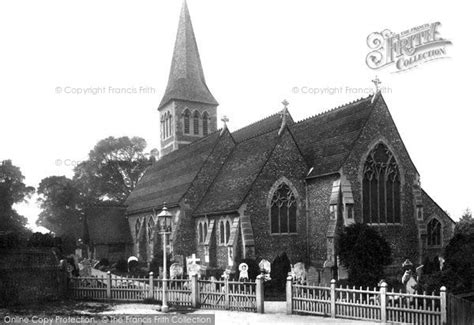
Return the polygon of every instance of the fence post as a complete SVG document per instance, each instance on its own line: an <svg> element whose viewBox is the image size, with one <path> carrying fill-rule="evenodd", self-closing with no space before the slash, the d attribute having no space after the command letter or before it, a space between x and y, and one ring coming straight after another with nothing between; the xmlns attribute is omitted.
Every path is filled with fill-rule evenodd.
<svg viewBox="0 0 474 325"><path fill-rule="evenodd" d="M153 299L154 297L153 279L154 272L150 272L149 275L149 290L148 295L150 299Z"/></svg>
<svg viewBox="0 0 474 325"><path fill-rule="evenodd" d="M440 289L440 298L441 316L441 324L443 325L447 324L447 302L446 287L444 286L443 285Z"/></svg>
<svg viewBox="0 0 474 325"><path fill-rule="evenodd" d="M336 280L334 279L332 279L330 283L330 288L331 292L330 294L331 302L331 317L334 318L336 317Z"/></svg>
<svg viewBox="0 0 474 325"><path fill-rule="evenodd" d="M193 274L191 277L191 288L192 306L193 308L197 308L199 306L200 302L198 281L197 276L197 274Z"/></svg>
<svg viewBox="0 0 474 325"><path fill-rule="evenodd" d="M380 286L380 290L379 291L380 295L380 299L381 317L381 321L384 325L387 321L387 315L386 310L387 312L386 303L386 302L387 283L384 281L383 281Z"/></svg>
<svg viewBox="0 0 474 325"><path fill-rule="evenodd" d="M224 276L225 299L225 309L228 310L230 309L229 289L229 278L227 275L225 278Z"/></svg>
<svg viewBox="0 0 474 325"><path fill-rule="evenodd" d="M293 300L292 293L292 277L290 276L287 277L286 288L286 295L287 313L289 315L291 315L293 311L293 307L292 300Z"/></svg>
<svg viewBox="0 0 474 325"><path fill-rule="evenodd" d="M112 276L110 271L108 271L107 274L106 285L107 283L106 296L109 301L111 298L111 292L112 280Z"/></svg>
<svg viewBox="0 0 474 325"><path fill-rule="evenodd" d="M264 294L263 277L262 275L258 275L255 281L256 283L256 301L257 313L264 313Z"/></svg>

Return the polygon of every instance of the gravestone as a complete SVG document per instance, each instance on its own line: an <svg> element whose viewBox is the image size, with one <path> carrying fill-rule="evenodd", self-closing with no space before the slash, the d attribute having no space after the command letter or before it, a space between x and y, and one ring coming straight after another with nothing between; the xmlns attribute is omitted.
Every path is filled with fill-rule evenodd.
<svg viewBox="0 0 474 325"><path fill-rule="evenodd" d="M268 281L271 280L270 274L271 272L271 263L267 260L266 259L262 259L259 264L260 271L264 278L264 281Z"/></svg>
<svg viewBox="0 0 474 325"><path fill-rule="evenodd" d="M307 272L307 282L311 284L319 284L320 280L319 277L319 273L317 269L313 266L310 266Z"/></svg>
<svg viewBox="0 0 474 325"><path fill-rule="evenodd" d="M183 266L177 263L173 263L170 267L170 277L171 279L175 279L182 276L183 274Z"/></svg>
<svg viewBox="0 0 474 325"><path fill-rule="evenodd" d="M248 271L248 265L245 263L241 263L239 266L239 281L246 280L248 281L249 280Z"/></svg>

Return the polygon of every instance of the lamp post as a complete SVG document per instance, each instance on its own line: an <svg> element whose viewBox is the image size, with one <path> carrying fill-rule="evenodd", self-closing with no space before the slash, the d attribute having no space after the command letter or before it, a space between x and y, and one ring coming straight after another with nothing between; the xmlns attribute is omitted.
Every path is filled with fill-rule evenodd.
<svg viewBox="0 0 474 325"><path fill-rule="evenodd" d="M169 308L167 304L167 299L166 295L167 287L167 260L166 243L166 239L167 235L171 233L171 221L172 215L166 207L166 203L163 203L162 211L158 215L158 221L160 225L160 233L163 237L163 295L161 312L168 312Z"/></svg>

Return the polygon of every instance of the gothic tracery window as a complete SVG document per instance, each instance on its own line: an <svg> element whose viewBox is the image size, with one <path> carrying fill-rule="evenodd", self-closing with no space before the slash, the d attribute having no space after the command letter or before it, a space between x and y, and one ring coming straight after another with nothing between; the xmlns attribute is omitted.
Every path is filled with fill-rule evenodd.
<svg viewBox="0 0 474 325"><path fill-rule="evenodd" d="M297 205L295 196L287 184L283 183L278 186L272 197L270 212L271 218L271 234L282 234L295 233L297 232L296 225L296 219Z"/></svg>
<svg viewBox="0 0 474 325"><path fill-rule="evenodd" d="M441 244L441 223L435 218L434 218L428 223L427 228L427 242L428 246L440 246Z"/></svg>
<svg viewBox="0 0 474 325"><path fill-rule="evenodd" d="M400 174L398 166L394 157L390 151L383 143L379 143L375 147L369 154L364 165L363 174L363 219L365 223L374 224L392 224L401 222L400 209Z"/></svg>
<svg viewBox="0 0 474 325"><path fill-rule="evenodd" d="M195 135L198 135L199 133L199 125L200 115L198 111L194 111L193 118L193 130Z"/></svg>
<svg viewBox="0 0 474 325"><path fill-rule="evenodd" d="M185 134L190 134L190 115L191 115L189 110L187 108L184 112L184 131Z"/></svg>

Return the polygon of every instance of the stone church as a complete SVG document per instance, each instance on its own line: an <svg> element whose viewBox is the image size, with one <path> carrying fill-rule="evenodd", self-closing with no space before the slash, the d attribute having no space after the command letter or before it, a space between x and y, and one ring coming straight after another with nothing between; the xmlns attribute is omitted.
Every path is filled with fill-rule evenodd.
<svg viewBox="0 0 474 325"><path fill-rule="evenodd" d="M165 204L173 215L169 249L176 261L195 253L207 270L234 268L241 258L271 260L285 252L292 263L301 262L320 270L337 268L337 238L342 227L356 222L369 224L380 232L390 243L394 257L393 267L399 267L406 258L418 264L426 257L433 258L439 255L452 235L454 223L420 186L420 173L413 163L380 92L300 121L294 121L284 101L282 111L235 131L229 130L225 123L222 129L217 129L218 103L207 86L188 9L185 1L182 8L167 87L158 108L160 122L161 156L146 172L126 202L126 214L131 232L134 252L140 260L149 262L157 254L161 254L161 244L156 216Z"/></svg>

